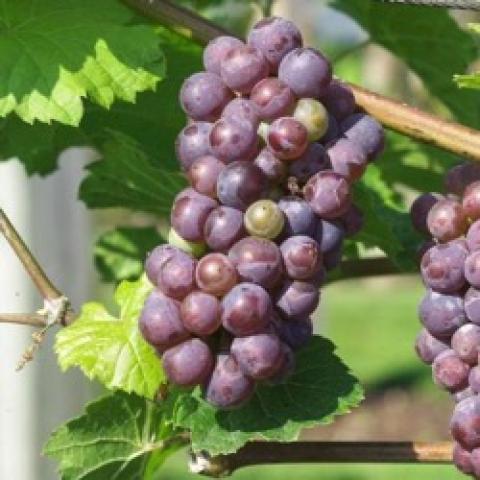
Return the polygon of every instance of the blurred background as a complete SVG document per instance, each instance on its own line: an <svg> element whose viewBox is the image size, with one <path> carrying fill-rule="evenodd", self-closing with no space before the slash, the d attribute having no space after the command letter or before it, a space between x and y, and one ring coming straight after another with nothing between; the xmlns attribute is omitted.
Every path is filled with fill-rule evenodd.
<svg viewBox="0 0 480 480"><path fill-rule="evenodd" d="M331 426L304 432L304 439L347 440L448 440L448 421L452 407L449 397L432 384L429 368L418 361L412 348L419 326L416 311L423 289L417 276L400 275L372 279L337 282L322 291L323 300L316 316L316 331L331 338L338 347L338 353L366 388L367 399L360 407ZM45 178L27 176L22 165L16 159L0 163L0 202L52 279L70 298L77 309L85 300L98 299L111 304L112 285L101 284L92 259L94 241L101 233L120 223L142 225L146 218L119 210L109 210L98 213L89 211L76 198L84 167L92 158L93 152L83 149L71 149L62 155L59 170ZM62 374L58 369L52 349L52 334L44 344L33 362L20 372L15 372L17 361L31 340L29 328L0 324L0 480L52 480L57 478L54 464L40 455L41 449L50 432L66 419L79 414L85 402L100 392L99 387L86 381L79 372L72 371ZM368 45L368 36L349 19L320 2L280 0L274 3L273 13L291 18L302 29L307 44L321 48L335 61L335 72L340 77L419 105L440 110L428 97L416 77L382 48ZM462 478L451 466L364 465L330 465L249 468L235 474L234 478L271 480L292 475L300 479L318 478L329 479L432 478ZM40 308L41 301L18 261L4 241L0 238L0 312L30 312ZM240 33L262 14L258 5L245 1L202 2L193 0L180 2ZM162 480L193 478L187 471L185 451L168 461L161 474ZM456 15L457 20L463 23L474 18L467 15ZM405 192L407 197L413 198L413 193Z"/></svg>

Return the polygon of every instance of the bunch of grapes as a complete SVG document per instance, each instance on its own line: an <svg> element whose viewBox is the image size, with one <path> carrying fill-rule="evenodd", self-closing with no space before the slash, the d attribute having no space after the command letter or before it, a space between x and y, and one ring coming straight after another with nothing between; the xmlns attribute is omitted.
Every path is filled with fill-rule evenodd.
<svg viewBox="0 0 480 480"><path fill-rule="evenodd" d="M427 291L419 306L419 314L423 327L416 340L416 350L421 360L432 365L433 379L437 384L451 393L456 403L451 422L451 433L456 442L454 450L454 462L462 472L480 479L480 371L479 358L480 336L480 165L465 163L455 167L447 173L445 182L447 194L427 193L417 198L411 208L411 219L416 230L429 238L421 248L421 273Z"/></svg>
<svg viewBox="0 0 480 480"><path fill-rule="evenodd" d="M346 85L332 79L330 63L319 51L303 47L301 33L291 21L274 17L262 20L253 27L246 43L232 37L222 36L209 43L204 52L205 71L193 75L184 82L180 94L181 105L188 118L187 126L179 133L176 146L177 156L191 185L179 193L172 208L169 244L155 248L146 260L146 274L156 288L147 299L139 323L144 337L161 354L164 369L171 383L186 387L201 385L207 401L219 408L232 408L243 404L252 396L256 383L281 383L294 369L294 351L306 345L313 333L311 317L319 302L319 289L328 271L341 261L343 237L354 235L362 227L362 212L352 204L351 184L360 178L367 166L383 149L384 137L382 127L371 117L357 111L353 95Z"/></svg>

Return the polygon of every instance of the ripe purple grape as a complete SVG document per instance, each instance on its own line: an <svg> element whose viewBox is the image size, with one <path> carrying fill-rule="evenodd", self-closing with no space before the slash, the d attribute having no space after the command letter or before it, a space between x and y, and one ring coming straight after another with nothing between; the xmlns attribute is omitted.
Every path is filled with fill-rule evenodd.
<svg viewBox="0 0 480 480"><path fill-rule="evenodd" d="M206 155L196 159L191 166L187 174L189 180L192 187L199 193L215 198L217 193L216 189L218 177L221 171L225 167L224 163L219 160L215 157L211 155Z"/></svg>
<svg viewBox="0 0 480 480"><path fill-rule="evenodd" d="M420 233L424 235L428 235L430 234L427 223L427 218L428 214L431 209L439 200L444 199L444 196L436 193L425 193L416 198L416 199L412 204L410 210L410 215L411 221L415 229Z"/></svg>
<svg viewBox="0 0 480 480"><path fill-rule="evenodd" d="M205 336L213 334L221 326L220 309L220 302L215 296L200 291L196 291L189 294L183 301L180 307L181 317L185 328L190 332L196 335Z"/></svg>
<svg viewBox="0 0 480 480"><path fill-rule="evenodd" d="M261 170L251 162L245 161L237 161L226 166L222 171L219 176L217 184L217 196L222 204L231 207L241 210L245 210L253 202L263 197L266 193L268 185L268 180Z"/></svg>
<svg viewBox="0 0 480 480"><path fill-rule="evenodd" d="M368 162L365 152L359 145L346 138L340 138L327 147L327 151L333 171L341 175L350 182L360 179L366 169Z"/></svg>
<svg viewBox="0 0 480 480"><path fill-rule="evenodd" d="M480 343L480 326L471 323L467 323L459 328L453 335L451 339L451 344L452 348L463 361L471 365L476 365L478 358Z"/></svg>
<svg viewBox="0 0 480 480"><path fill-rule="evenodd" d="M296 235L287 239L281 244L280 249L283 257L286 270L290 278L297 280L307 280L312 277L320 271L322 267L322 255L318 243L313 239L304 235Z"/></svg>
<svg viewBox="0 0 480 480"><path fill-rule="evenodd" d="M338 246L323 254L323 265L327 271L333 270L339 266L342 260L343 256L343 243L338 245Z"/></svg>
<svg viewBox="0 0 480 480"><path fill-rule="evenodd" d="M441 242L446 242L462 236L467 231L467 219L463 211L462 205L458 201L446 198L438 201L430 210L427 216L427 222L428 228L433 237L434 237Z"/></svg>
<svg viewBox="0 0 480 480"><path fill-rule="evenodd" d="M272 306L270 298L267 292L261 286L251 283L241 283L231 289L222 300L222 323L225 329L236 336L247 336L259 333L268 325L272 310Z"/></svg>
<svg viewBox="0 0 480 480"><path fill-rule="evenodd" d="M272 152L280 159L285 160L292 160L300 157L305 151L308 145L308 132L304 125L292 117L282 117L277 119L269 126L267 136L267 143Z"/></svg>
<svg viewBox="0 0 480 480"><path fill-rule="evenodd" d="M297 179L302 184L308 181L312 176L321 171L331 168L330 160L324 147L318 143L310 143L304 153L297 159L289 163L289 174Z"/></svg>
<svg viewBox="0 0 480 480"><path fill-rule="evenodd" d="M472 220L476 220L480 218L480 181L476 181L467 186L464 192L463 196L462 205L463 211L466 216Z"/></svg>
<svg viewBox="0 0 480 480"><path fill-rule="evenodd" d="M345 235L345 230L340 222L335 220L331 221L319 219L317 223L316 230L314 236L318 243L323 254L326 254L342 247L343 242Z"/></svg>
<svg viewBox="0 0 480 480"><path fill-rule="evenodd" d="M453 450L453 462L458 469L465 474L473 474L473 469L471 457L471 452L465 449L456 441Z"/></svg>
<svg viewBox="0 0 480 480"><path fill-rule="evenodd" d="M180 344L165 351L162 357L162 365L169 380L173 383L180 386L191 387L202 384L211 375L214 365L213 357L209 348L202 340L195 338L181 343Z"/></svg>
<svg viewBox="0 0 480 480"><path fill-rule="evenodd" d="M288 319L298 319L304 318L310 315L314 312L318 305L320 297L320 292L318 287L312 283L301 281L286 281L275 296L275 307L280 314Z"/></svg>
<svg viewBox="0 0 480 480"><path fill-rule="evenodd" d="M293 195L291 196L282 197L278 202L278 207L283 211L285 218L284 230L282 234L282 238L286 238L295 235L305 235L312 236L315 231L317 223L317 217L308 203L301 198Z"/></svg>
<svg viewBox="0 0 480 480"><path fill-rule="evenodd" d="M210 138L209 140L212 127L212 124L207 122L193 122L187 126L178 134L176 142L176 155L183 169L187 171L196 159L201 156L211 154Z"/></svg>
<svg viewBox="0 0 480 480"><path fill-rule="evenodd" d="M163 244L155 247L153 251L149 253L145 262L145 269L147 276L151 283L157 286L159 272L163 264L168 260L177 255L183 254L183 252L177 248L171 245Z"/></svg>
<svg viewBox="0 0 480 480"><path fill-rule="evenodd" d="M218 205L216 201L209 197L201 194L190 188L186 188L177 195L174 201L171 213L171 223L176 232L183 238L189 241L196 242L203 240L203 226L210 212Z"/></svg>
<svg viewBox="0 0 480 480"><path fill-rule="evenodd" d="M423 328L418 335L416 339L415 345L415 349L418 356L423 362L427 364L431 364L438 355L444 351L450 348L450 344L446 341L441 340L435 337L429 333L427 329Z"/></svg>
<svg viewBox="0 0 480 480"><path fill-rule="evenodd" d="M450 169L445 176L445 187L448 192L461 196L463 194L466 187L473 182L480 181L480 166L476 163L466 162Z"/></svg>
<svg viewBox="0 0 480 480"><path fill-rule="evenodd" d="M470 287L465 294L464 299L464 306L466 314L469 320L475 324L480 325L480 291L473 287Z"/></svg>
<svg viewBox="0 0 480 480"><path fill-rule="evenodd" d="M287 54L280 63L278 70L278 77L291 88L297 97L310 98L319 98L326 93L332 77L331 66L328 60L319 52L311 48L296 48Z"/></svg>
<svg viewBox="0 0 480 480"><path fill-rule="evenodd" d="M231 49L225 56L221 63L221 76L226 85L232 90L242 94L248 94L259 81L268 76L269 72L269 64L260 50L250 45L243 45Z"/></svg>
<svg viewBox="0 0 480 480"><path fill-rule="evenodd" d="M225 206L221 206L211 211L204 225L204 237L207 244L212 250L223 252L228 250L232 245L246 235L243 219L243 212L233 208Z"/></svg>
<svg viewBox="0 0 480 480"><path fill-rule="evenodd" d="M350 207L351 203L351 195L349 185L345 178L341 175L331 170L324 170L311 177L304 187L303 191L305 200L308 202L317 215L327 219L332 219L340 216L346 213Z"/></svg>
<svg viewBox="0 0 480 480"><path fill-rule="evenodd" d="M480 393L480 366L478 365L477 365L472 368L471 369L469 375L469 384L472 389L475 393Z"/></svg>
<svg viewBox="0 0 480 480"><path fill-rule="evenodd" d="M260 121L260 119L254 104L248 99L240 97L236 97L227 104L224 109L222 113L221 117L229 120L233 120L242 122L246 122L251 125L252 129L256 131L258 128Z"/></svg>
<svg viewBox="0 0 480 480"><path fill-rule="evenodd" d="M463 389L468 386L468 376L470 368L453 350L446 350L438 355L432 363L432 372L435 383L451 392L455 392Z"/></svg>
<svg viewBox="0 0 480 480"><path fill-rule="evenodd" d="M202 258L198 263L196 270L196 283L201 290L212 295L221 296L225 295L237 282L237 273L235 267L231 261L226 255L219 253L210 253Z"/></svg>
<svg viewBox="0 0 480 480"><path fill-rule="evenodd" d="M308 344L313 334L313 324L310 318L299 319L292 321L282 321L277 322L276 327L280 338L295 351L300 350Z"/></svg>
<svg viewBox="0 0 480 480"><path fill-rule="evenodd" d="M286 54L296 48L301 47L303 43L301 34L297 27L291 22L282 18L276 17L269 17L261 20L255 24L248 35L248 43L261 51L269 63L270 69L274 74L277 71L279 64Z"/></svg>
<svg viewBox="0 0 480 480"><path fill-rule="evenodd" d="M283 360L281 365L277 373L268 379L266 383L270 385L277 385L285 383L290 376L294 373L295 369L295 356L293 351L287 344L282 342Z"/></svg>
<svg viewBox="0 0 480 480"><path fill-rule="evenodd" d="M245 45L242 41L234 37L223 35L215 38L208 43L203 52L203 63L206 70L219 76L221 72L221 63L232 49Z"/></svg>
<svg viewBox="0 0 480 480"><path fill-rule="evenodd" d="M459 403L461 401L474 395L475 395L475 393L472 388L469 386L464 389L454 393L453 396L455 403ZM472 369L470 371L469 378L470 380L470 376Z"/></svg>
<svg viewBox="0 0 480 480"><path fill-rule="evenodd" d="M323 145L327 145L333 141L337 140L341 136L341 132L339 123L337 119L333 115L329 114L328 117L328 128L323 137L321 137L320 141Z"/></svg>
<svg viewBox="0 0 480 480"><path fill-rule="evenodd" d="M462 447L470 450L480 446L480 396L472 396L460 402L455 406L450 425L451 432L454 439L460 443Z"/></svg>
<svg viewBox="0 0 480 480"><path fill-rule="evenodd" d="M464 270L464 274L466 279L472 287L480 288L480 251L478 250L469 254L465 261Z"/></svg>
<svg viewBox="0 0 480 480"><path fill-rule="evenodd" d="M354 113L356 106L355 99L351 90L347 85L337 80L332 80L328 87L326 89L320 100L331 114L338 120L341 121Z"/></svg>
<svg viewBox="0 0 480 480"><path fill-rule="evenodd" d="M276 77L270 77L262 80L254 86L250 94L250 100L255 106L261 120L271 121L289 114L293 110L295 102L295 97L291 89L284 83Z"/></svg>
<svg viewBox="0 0 480 480"><path fill-rule="evenodd" d="M350 207L345 214L338 218L342 224L345 232L345 237L350 237L354 236L361 231L364 225L364 215L361 209L352 203Z"/></svg>
<svg viewBox="0 0 480 480"><path fill-rule="evenodd" d="M260 152L256 159L255 158L254 164L259 167L270 182L275 183L280 183L286 178L287 174L287 167L286 163L277 158L266 146Z"/></svg>
<svg viewBox="0 0 480 480"><path fill-rule="evenodd" d="M476 220L478 221L473 222L469 228L466 237L467 244L470 251L474 251L475 250L480 249L480 220Z"/></svg>

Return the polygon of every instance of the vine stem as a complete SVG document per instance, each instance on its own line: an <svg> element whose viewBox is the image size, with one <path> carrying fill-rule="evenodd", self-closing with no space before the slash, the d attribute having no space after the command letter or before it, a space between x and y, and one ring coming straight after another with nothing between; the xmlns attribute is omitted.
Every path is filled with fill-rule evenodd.
<svg viewBox="0 0 480 480"><path fill-rule="evenodd" d="M228 475L241 468L255 465L301 463L445 463L450 463L452 460L453 442L314 442L308 441L306 442L283 443L253 442L249 443L234 454L212 457L202 454L192 454L190 468L192 472L214 477L219 477Z"/></svg>
<svg viewBox="0 0 480 480"><path fill-rule="evenodd" d="M356 85L350 84L356 99L357 105L376 118L385 126L417 140L435 145L450 152L480 162L480 132L456 123L447 121L392 99L376 94ZM192 12L168 0L122 0L128 5L153 20L188 29L196 40L204 44L216 37L222 35L232 35L232 33Z"/></svg>
<svg viewBox="0 0 480 480"><path fill-rule="evenodd" d="M35 327L45 327L47 324L47 320L45 315L38 313L0 313L0 323L11 323L16 324L27 325Z"/></svg>

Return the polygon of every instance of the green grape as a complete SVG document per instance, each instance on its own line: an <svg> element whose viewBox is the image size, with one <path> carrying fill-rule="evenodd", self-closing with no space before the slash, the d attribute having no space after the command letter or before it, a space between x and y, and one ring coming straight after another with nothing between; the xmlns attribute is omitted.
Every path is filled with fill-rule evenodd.
<svg viewBox="0 0 480 480"><path fill-rule="evenodd" d="M194 242L188 241L183 238L171 227L168 234L168 243L171 245L176 247L197 258L201 257L206 251L206 246L204 242Z"/></svg>
<svg viewBox="0 0 480 480"><path fill-rule="evenodd" d="M262 122L264 121L260 122L257 132L257 133L263 140L266 144L266 141L268 133L269 125L267 122Z"/></svg>
<svg viewBox="0 0 480 480"><path fill-rule="evenodd" d="M252 204L247 210L244 217L245 226L247 230L251 235L266 238L272 239L278 236L283 229L285 220L283 212L273 200L259 200Z"/></svg>
<svg viewBox="0 0 480 480"><path fill-rule="evenodd" d="M319 101L309 98L302 98L297 103L293 116L297 120L304 125L308 132L308 137L310 141L317 141L325 134L328 128L328 113L324 106Z"/></svg>

